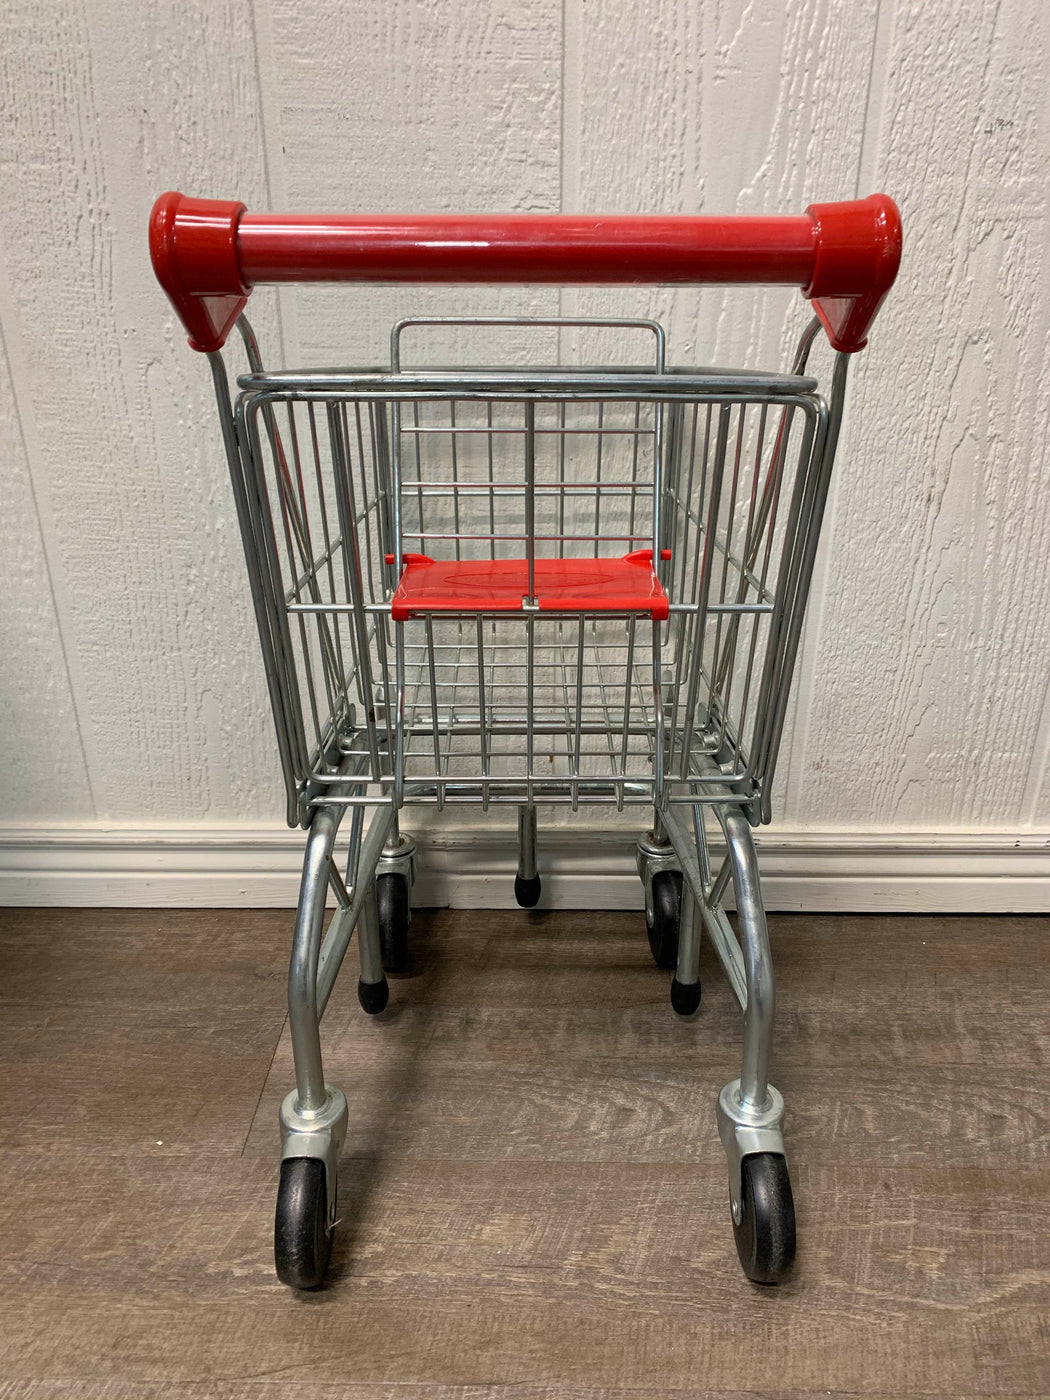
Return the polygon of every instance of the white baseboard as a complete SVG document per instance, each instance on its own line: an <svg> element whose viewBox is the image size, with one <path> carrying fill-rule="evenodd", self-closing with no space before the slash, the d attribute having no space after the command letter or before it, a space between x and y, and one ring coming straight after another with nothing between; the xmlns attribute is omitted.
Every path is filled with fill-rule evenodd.
<svg viewBox="0 0 1050 1400"><path fill-rule="evenodd" d="M295 904L304 840L302 831L216 826L175 828L109 827L0 829L0 906L289 907ZM767 905L770 909L855 912L1050 912L1050 831L834 830L769 828L756 832ZM641 887L634 870L634 841L630 832L583 826L541 836L540 867L544 882L543 907L624 909L641 907ZM515 848L510 830L450 828L420 842L414 902L419 906L512 907Z"/></svg>

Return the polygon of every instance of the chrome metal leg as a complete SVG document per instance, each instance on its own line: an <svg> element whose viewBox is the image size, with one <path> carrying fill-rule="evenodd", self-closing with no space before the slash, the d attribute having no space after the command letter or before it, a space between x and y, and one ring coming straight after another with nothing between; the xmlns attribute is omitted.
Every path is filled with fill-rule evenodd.
<svg viewBox="0 0 1050 1400"><path fill-rule="evenodd" d="M283 1100L279 1116L282 1140L282 1159L319 1158L325 1162L327 1189L327 1226L330 1231L335 1221L339 1156L345 1135L348 1113L344 1094L324 1082L319 1031L318 976L322 929L334 842L344 808L319 808L311 823L307 840L288 981L288 1011L297 1086Z"/></svg>
<svg viewBox="0 0 1050 1400"><path fill-rule="evenodd" d="M303 1113L317 1113L326 1102L320 1041L317 993L317 977L322 928L329 878L329 866L343 807L318 808L310 826L305 853L288 980L288 1012L296 1079L296 1108Z"/></svg>
<svg viewBox="0 0 1050 1400"><path fill-rule="evenodd" d="M744 1157L766 1153L785 1156L782 1128L785 1101L768 1080L775 1007L774 976L757 861L750 823L742 811L729 809L721 816L733 877L746 984L744 1049L740 1079L725 1085L718 1098L717 1113L719 1132L728 1157L731 1205L734 1223L739 1226L742 1218L741 1169Z"/></svg>
<svg viewBox="0 0 1050 1400"><path fill-rule="evenodd" d="M383 968L380 936L374 880L370 882L359 917L357 929L359 941L360 979L363 984L370 985L381 983L385 980Z"/></svg>
<svg viewBox="0 0 1050 1400"><path fill-rule="evenodd" d="M535 806L521 805L518 809L518 825L519 849L518 876L524 880L532 880L537 876L536 853L537 831L537 815Z"/></svg>
<svg viewBox="0 0 1050 1400"><path fill-rule="evenodd" d="M744 1045L740 1087L741 1100L750 1108L762 1111L768 1104L768 1074L775 1009L774 977L756 855L750 824L742 812L730 809L724 816L723 823L732 869L747 988Z"/></svg>
<svg viewBox="0 0 1050 1400"><path fill-rule="evenodd" d="M358 815L363 809L353 808L351 845L357 844L348 861L348 880L352 893L347 905L339 909L329 926L320 949L317 984L317 1009L319 1018L323 1016L353 932L365 916L364 911L368 902L375 903L376 895L372 872L385 873L391 870L407 879L410 887L414 845L409 837L401 837L397 853L388 859L393 818L389 809L379 807L372 819L367 832L362 839ZM370 954L367 947L363 951L363 960L368 961Z"/></svg>
<svg viewBox="0 0 1050 1400"><path fill-rule="evenodd" d="M535 906L539 899L541 891L541 881L537 871L537 814L535 804L530 804L518 806L518 825L519 853L518 870L515 881L515 897L521 907L530 908Z"/></svg>
<svg viewBox="0 0 1050 1400"><path fill-rule="evenodd" d="M781 1128L784 1111L783 1097L768 1081L775 1004L773 971L753 837L747 816L737 808L726 807L718 812L726 838L728 866L709 883L705 881L693 832L673 808L665 814L666 825L683 872L683 898L688 888L694 911L701 916L744 1013L745 1027L741 1077L725 1086L718 1097L717 1112L718 1129L728 1157L731 1201L734 1223L741 1223L741 1166L745 1157L758 1154L785 1155ZM740 931L739 944L721 904L721 894L730 872L733 878Z"/></svg>
<svg viewBox="0 0 1050 1400"><path fill-rule="evenodd" d="M699 961L701 922L698 916L690 884L683 879L682 890L682 900L679 931L678 960L675 977L680 986L694 986L699 980Z"/></svg>
<svg viewBox="0 0 1050 1400"><path fill-rule="evenodd" d="M381 956L373 871L388 836L392 818L387 808L378 810L360 847L360 857L354 869L352 898L336 915L323 946L321 936L328 886L334 871L332 860L335 841L345 806L337 805L317 809L308 832L288 980L288 1011L296 1079L294 1110L305 1115L318 1114L333 1093L325 1084L320 1043L320 1021L356 921L358 928L362 981L370 985L384 982Z"/></svg>

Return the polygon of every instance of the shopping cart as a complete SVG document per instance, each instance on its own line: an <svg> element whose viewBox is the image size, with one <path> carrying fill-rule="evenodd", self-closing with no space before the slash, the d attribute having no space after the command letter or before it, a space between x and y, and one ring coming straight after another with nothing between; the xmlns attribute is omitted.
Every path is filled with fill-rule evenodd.
<svg viewBox="0 0 1050 1400"><path fill-rule="evenodd" d="M275 1229L277 1275L295 1288L320 1285L329 1259L347 1100L323 1078L319 1025L354 928L359 938L361 1007L374 1015L388 1004L386 973L406 969L415 845L400 823L406 806L518 808L518 903L538 903L536 804L652 808L652 826L636 846L650 946L657 965L673 970L671 1005L684 1016L699 1007L699 931L706 928L745 1015L742 1073L718 1096L717 1125L728 1157L732 1222L744 1272L759 1283L780 1281L795 1257L795 1218L782 1134L783 1098L768 1080L774 1005L773 975L751 827L770 819L770 793L841 418L849 355L860 349L900 261L900 217L888 197L813 206L802 217L610 218L567 216L377 218L250 214L240 204L164 195L154 207L150 237L155 271L213 376L287 792L287 820L308 833L287 989L296 1085L281 1106L282 1160ZM815 308L787 374L672 367L656 322L457 318L404 320L394 327L388 369L266 372L243 308L255 284L308 281L627 283L775 282L799 287ZM632 345L628 363L598 366L411 369L421 338L438 333L448 342L481 325L496 344L511 328L567 346L581 336ZM837 353L826 398L805 371L821 325ZM236 326L249 367L232 397L220 350ZM732 883L740 940L722 906ZM724 856L712 844L706 814L721 826ZM345 817L350 832L337 859L337 835ZM328 894L338 907L322 938Z"/></svg>

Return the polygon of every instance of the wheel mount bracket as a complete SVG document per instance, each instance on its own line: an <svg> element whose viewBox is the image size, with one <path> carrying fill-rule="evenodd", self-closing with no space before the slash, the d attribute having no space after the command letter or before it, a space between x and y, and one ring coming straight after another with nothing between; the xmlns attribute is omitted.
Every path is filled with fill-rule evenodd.
<svg viewBox="0 0 1050 1400"><path fill-rule="evenodd" d="M406 881L410 892L415 879L415 860L416 844L412 837L401 833L393 843L384 846L376 871L376 875L395 874L402 876Z"/></svg>
<svg viewBox="0 0 1050 1400"><path fill-rule="evenodd" d="M302 1111L299 1106L297 1090L292 1090L282 1102L279 1115L282 1140L282 1161L291 1158L317 1158L325 1163L329 1229L334 1224L337 1199L338 1162L347 1130L348 1110L346 1098L338 1088L326 1085L326 1101L317 1111Z"/></svg>
<svg viewBox="0 0 1050 1400"><path fill-rule="evenodd" d="M652 879L655 875L663 871L681 872L681 865L669 841L657 842L650 832L636 843L636 866L645 891L645 906L647 918L651 920L653 913Z"/></svg>
<svg viewBox="0 0 1050 1400"><path fill-rule="evenodd" d="M734 1224L739 1225L742 1218L742 1164L745 1157L761 1153L770 1153L786 1157L782 1128L785 1101L779 1091L769 1084L767 1104L758 1109L742 1100L740 1092L740 1079L726 1085L719 1095L716 1112L719 1133L728 1161L731 1207Z"/></svg>

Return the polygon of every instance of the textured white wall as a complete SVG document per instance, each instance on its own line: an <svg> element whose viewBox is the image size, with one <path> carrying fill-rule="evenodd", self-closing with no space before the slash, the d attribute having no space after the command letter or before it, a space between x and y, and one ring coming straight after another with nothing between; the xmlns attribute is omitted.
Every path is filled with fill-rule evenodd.
<svg viewBox="0 0 1050 1400"><path fill-rule="evenodd" d="M0 458L4 489L1 529L0 819L8 828L281 822L276 760L205 364L187 346L149 269L144 228L152 198L163 189L241 198L252 207L400 210L800 211L807 202L887 189L902 206L906 238L902 276L853 377L851 406L806 642L779 808L786 826L1049 828L1050 504L1045 457L1050 400L1050 270L1047 266L1050 8L1041 0L641 0L629 4L493 0L192 0L126 5L115 0L3 0L0 54ZM342 362L382 358L390 321L418 309L645 312L666 320L676 360L781 362L805 314L797 297L744 292L370 289L256 295L252 313L273 361Z"/></svg>

